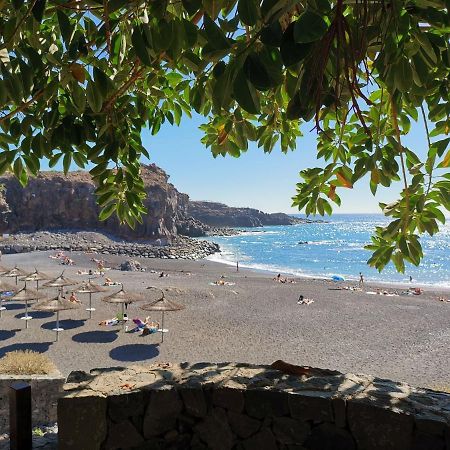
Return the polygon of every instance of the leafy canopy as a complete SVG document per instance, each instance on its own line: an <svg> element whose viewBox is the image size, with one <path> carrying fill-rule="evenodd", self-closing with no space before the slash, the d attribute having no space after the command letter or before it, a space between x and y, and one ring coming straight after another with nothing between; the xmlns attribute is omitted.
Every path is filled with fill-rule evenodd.
<svg viewBox="0 0 450 450"><path fill-rule="evenodd" d="M369 263L381 270L391 259L402 272L405 260L418 265L423 255L419 238L420 233L434 234L445 219L442 211L450 208L449 96L450 80L450 0L141 0L0 0L0 174L11 169L22 184L39 170L41 158L49 158L51 168L61 159L66 172L74 161L80 167L93 163L91 174L96 181L101 220L116 212L120 220L133 226L145 212L143 183L139 175L139 158L149 156L141 141L141 129L148 127L154 135L165 122L178 125L183 115L190 117L192 109L206 118L202 142L216 155L239 156L252 140L267 153L279 146L284 153L295 148L302 122L312 122L317 132L317 156L322 166L302 171L293 203L308 214L331 214L333 203L340 205L339 189L352 187L365 176L374 195L378 187L400 180L404 187L397 202L380 207L392 220L388 227L375 229ZM427 158L422 160L401 142L409 131L413 120L422 122L428 143Z"/></svg>

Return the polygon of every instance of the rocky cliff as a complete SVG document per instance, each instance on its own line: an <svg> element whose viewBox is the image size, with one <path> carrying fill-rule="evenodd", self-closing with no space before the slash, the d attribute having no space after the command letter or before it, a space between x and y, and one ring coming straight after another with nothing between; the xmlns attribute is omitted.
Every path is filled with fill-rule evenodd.
<svg viewBox="0 0 450 450"><path fill-rule="evenodd" d="M191 232L200 236L202 225L193 220L189 221L186 215L189 199L187 195L179 192L168 180L168 175L161 169L154 165L142 166L141 174L144 180L147 193L145 204L149 213L143 217L144 223L138 224L134 230L120 224L114 216L103 222L98 221L99 208L95 201L95 185L87 172L81 171L72 172L65 176L60 172L41 172L37 177L31 178L27 186L23 189L16 179L10 175L0 176L0 233L14 233L18 231L28 231L62 229L74 229L99 230L130 239L142 238L159 240L163 243L168 242L178 233L178 228L183 229L187 235Z"/></svg>
<svg viewBox="0 0 450 450"><path fill-rule="evenodd" d="M242 208L230 207L224 204L220 203L205 201L189 201L187 211L188 215L207 225L215 227L254 227L274 225L290 225L300 223L307 223L312 221L306 219L299 219L283 213L265 213L259 210L251 208Z"/></svg>

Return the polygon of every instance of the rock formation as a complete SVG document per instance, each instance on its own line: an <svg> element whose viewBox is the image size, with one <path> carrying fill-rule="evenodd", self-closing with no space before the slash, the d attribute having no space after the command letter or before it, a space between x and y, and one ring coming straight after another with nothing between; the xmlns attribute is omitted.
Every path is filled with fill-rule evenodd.
<svg viewBox="0 0 450 450"><path fill-rule="evenodd" d="M170 242L178 233L178 226L182 227L187 219L186 214L189 198L186 194L180 193L168 180L168 175L161 169L154 165L142 166L141 172L148 196L144 203L149 213L143 217L144 223L138 224L134 230L120 224L114 215L102 222L98 220L99 208L96 203L94 183L88 173L83 171L72 172L65 176L60 172L42 172L36 177L31 178L24 189L12 175L0 177L2 188L0 192L0 233L14 233L20 231L30 231L60 229L72 229L99 230L129 239L143 238L153 240L159 239L163 243ZM194 235L201 235L201 225L197 224Z"/></svg>
<svg viewBox="0 0 450 450"><path fill-rule="evenodd" d="M221 203L205 201L190 201L188 205L188 215L207 225L215 227L254 227L276 225L291 225L299 223L307 223L312 222L308 219L301 219L293 217L283 213L265 213L259 210L251 208L242 208L230 207Z"/></svg>

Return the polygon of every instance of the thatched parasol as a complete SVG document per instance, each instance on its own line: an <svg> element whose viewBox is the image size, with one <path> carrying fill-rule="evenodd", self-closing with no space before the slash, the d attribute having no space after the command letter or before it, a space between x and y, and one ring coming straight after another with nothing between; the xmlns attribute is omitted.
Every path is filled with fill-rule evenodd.
<svg viewBox="0 0 450 450"><path fill-rule="evenodd" d="M124 309L125 305L127 305L137 301L143 301L146 299L142 295L128 292L124 290L123 285L120 290L106 297L102 298L102 301L109 303L117 304L121 304L121 310L122 316L123 318L125 313ZM122 323L122 328L124 327L124 323Z"/></svg>
<svg viewBox="0 0 450 450"><path fill-rule="evenodd" d="M11 269L12 268L7 268L3 266L0 266L0 274L1 276L10 271Z"/></svg>
<svg viewBox="0 0 450 450"><path fill-rule="evenodd" d="M87 311L89 311L89 318L92 318L92 312L95 311L95 308L92 308L92 294L94 293L105 292L108 290L107 289L101 286L94 283L89 278L88 282L83 282L81 286L77 289L76 288L75 292L84 294L85 293L89 294L89 308L86 308Z"/></svg>
<svg viewBox="0 0 450 450"><path fill-rule="evenodd" d="M15 278L15 283L17 286L18 282L18 278L21 277L28 275L28 272L24 271L16 266L14 268L4 273L3 274L2 276L8 277Z"/></svg>
<svg viewBox="0 0 450 450"><path fill-rule="evenodd" d="M186 307L166 298L163 291L156 288L152 288L152 290L159 290L162 294L160 298L148 304L141 306L140 309L147 311L161 311L162 313L161 330L157 330L161 332L161 342L163 342L164 333L168 331L164 329L164 313L168 311L178 311L183 309Z"/></svg>
<svg viewBox="0 0 450 450"><path fill-rule="evenodd" d="M68 286L72 286L78 284L78 282L65 277L64 274L64 270L58 277L47 282L42 285L45 287L55 287L59 288L61 295L63 287Z"/></svg>
<svg viewBox="0 0 450 450"><path fill-rule="evenodd" d="M52 312L56 312L56 327L52 330L56 332L56 341L58 341L58 333L65 330L59 327L59 312L65 310L76 309L80 307L79 303L72 302L64 298L60 295L56 296L56 297L38 302L33 308L35 310Z"/></svg>
<svg viewBox="0 0 450 450"><path fill-rule="evenodd" d="M16 301L22 302L24 301L26 305L26 309L25 316L21 317L21 319L26 321L26 328L28 328L28 321L32 319L32 317L28 315L28 302L40 299L45 297L44 295L33 289L29 288L25 287L19 290L14 294L10 298Z"/></svg>
<svg viewBox="0 0 450 450"><path fill-rule="evenodd" d="M0 319L2 316L2 311L6 309L3 305L3 300L11 298L11 293L15 293L17 290L17 286L10 285L10 284L0 280Z"/></svg>
<svg viewBox="0 0 450 450"><path fill-rule="evenodd" d="M48 280L52 279L51 278L50 276L46 274L35 269L35 271L31 273L30 273L25 277L20 280L25 281L35 281L36 283L36 290L39 290L39 281Z"/></svg>

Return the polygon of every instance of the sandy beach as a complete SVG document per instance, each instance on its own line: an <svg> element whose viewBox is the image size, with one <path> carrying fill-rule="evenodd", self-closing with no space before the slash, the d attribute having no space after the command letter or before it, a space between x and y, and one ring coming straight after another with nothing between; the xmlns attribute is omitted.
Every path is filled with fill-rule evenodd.
<svg viewBox="0 0 450 450"><path fill-rule="evenodd" d="M281 359L295 364L334 369L344 372L363 373L406 382L417 386L450 390L450 303L438 301L439 295L448 298L449 293L426 290L419 296L396 296L370 295L364 292L337 289L340 285L327 280L295 279L295 283L277 283L271 274L242 269L238 273L234 267L205 260L192 261L155 259L139 259L146 272L107 271L106 275L115 281L124 283L125 289L145 295L147 286L170 288L165 296L185 306L184 310L165 314L165 327L169 329L163 344L159 344L161 334L142 336L123 332L120 327L100 327L99 320L113 318L120 308L100 301L102 294L93 295L96 310L91 321L87 311L88 295L78 294L83 303L81 309L60 312L61 324L66 329L54 343L54 314L34 311L28 329L24 329L24 321L18 318L24 314L24 304L8 300L0 322L0 356L11 350L28 348L47 353L64 375L74 370L88 370L98 367L122 366L136 362L165 361L239 361L253 363L269 363ZM9 267L16 265L31 272L35 268L56 277L65 269L65 275L81 282L88 279L88 275L77 275L78 270L95 269L94 257L104 259L107 266L115 267L126 259L122 256L71 253L75 266L63 266L49 256L52 252L35 252L3 256L2 265ZM149 313L139 309L139 302L128 306L128 316L143 318L149 314L153 320L160 321L160 313ZM315 301L309 305L298 305L297 300L300 294ZM212 285L223 275L227 285L222 286ZM374 291L378 286L365 286L365 291ZM99 277L92 281L102 284L105 278ZM54 287L45 291L52 295L57 292ZM111 294L121 287L109 287ZM169 275L160 278L161 271Z"/></svg>

